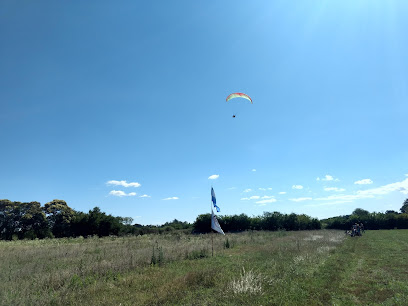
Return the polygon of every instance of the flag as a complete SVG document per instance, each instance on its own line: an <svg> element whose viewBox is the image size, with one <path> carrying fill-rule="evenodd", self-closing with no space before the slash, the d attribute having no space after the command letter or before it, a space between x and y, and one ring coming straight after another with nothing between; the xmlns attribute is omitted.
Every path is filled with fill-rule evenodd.
<svg viewBox="0 0 408 306"><path fill-rule="evenodd" d="M218 212L220 212L220 208L216 205L216 198L215 193L212 187L211 189L211 199L213 204L217 211Z"/></svg>
<svg viewBox="0 0 408 306"><path fill-rule="evenodd" d="M225 234L222 229L217 219L215 214L214 213L212 209L211 222L211 228L216 231L224 235L225 235Z"/></svg>

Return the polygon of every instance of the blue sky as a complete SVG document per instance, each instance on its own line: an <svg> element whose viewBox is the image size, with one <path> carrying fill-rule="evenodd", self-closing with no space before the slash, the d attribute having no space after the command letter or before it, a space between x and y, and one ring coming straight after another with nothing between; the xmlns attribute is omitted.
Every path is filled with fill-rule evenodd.
<svg viewBox="0 0 408 306"><path fill-rule="evenodd" d="M408 1L350 1L180 1L2 1L0 7L0 198L15 201L38 201L44 204L54 199L63 199L75 210L86 211L96 206L111 215L135 218L134 222L142 224L160 224L175 219L193 222L198 214L210 211L210 187L214 187L222 215L260 215L265 211L304 213L319 218L348 214L358 207L371 211L399 210L408 195L408 152L407 129L408 97ZM244 92L251 96L253 104L238 98L226 104L225 99L231 92Z"/></svg>

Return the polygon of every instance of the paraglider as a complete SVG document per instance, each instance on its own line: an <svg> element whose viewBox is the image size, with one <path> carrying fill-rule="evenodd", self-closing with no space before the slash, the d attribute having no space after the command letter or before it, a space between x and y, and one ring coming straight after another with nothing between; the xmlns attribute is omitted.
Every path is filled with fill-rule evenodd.
<svg viewBox="0 0 408 306"><path fill-rule="evenodd" d="M230 94L226 99L226 103L227 102L232 99L235 98L239 98L237 97L243 98L248 100L253 104L252 100L247 94L243 93L234 93Z"/></svg>
<svg viewBox="0 0 408 306"><path fill-rule="evenodd" d="M247 94L243 93L234 93L230 94L226 99L226 102L230 101L231 99L238 98L243 98L248 100L253 104L252 100ZM236 114L234 113L232 117L232 118L236 118Z"/></svg>

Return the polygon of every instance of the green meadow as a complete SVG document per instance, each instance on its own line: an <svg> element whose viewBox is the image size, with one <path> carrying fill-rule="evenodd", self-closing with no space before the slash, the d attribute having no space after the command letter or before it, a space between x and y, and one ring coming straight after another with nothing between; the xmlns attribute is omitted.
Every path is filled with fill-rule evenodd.
<svg viewBox="0 0 408 306"><path fill-rule="evenodd" d="M149 235L122 237L29 240L13 241L0 241L0 305L216 305L408 305L408 230L390 230L368 231L361 237L347 237L343 231L329 230L290 232L281 231L273 232L250 231L223 236L218 234L194 235L175 233L164 235Z"/></svg>

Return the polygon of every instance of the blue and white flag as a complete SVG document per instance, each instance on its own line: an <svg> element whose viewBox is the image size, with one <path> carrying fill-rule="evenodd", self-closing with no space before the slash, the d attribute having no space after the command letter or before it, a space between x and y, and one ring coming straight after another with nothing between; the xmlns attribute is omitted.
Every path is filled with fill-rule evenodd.
<svg viewBox="0 0 408 306"><path fill-rule="evenodd" d="M211 199L213 204L217 211L218 212L220 212L220 208L216 205L216 198L215 193L212 187L211 189Z"/></svg>
<svg viewBox="0 0 408 306"><path fill-rule="evenodd" d="M214 213L212 209L211 220L211 228L216 231L224 235L225 235L225 234L222 229L217 219L215 214Z"/></svg>

